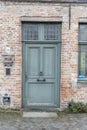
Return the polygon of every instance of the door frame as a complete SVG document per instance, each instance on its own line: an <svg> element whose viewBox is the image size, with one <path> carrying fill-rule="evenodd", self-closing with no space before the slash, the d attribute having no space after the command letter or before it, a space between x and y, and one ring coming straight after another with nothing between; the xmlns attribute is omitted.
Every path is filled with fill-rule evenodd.
<svg viewBox="0 0 87 130"><path fill-rule="evenodd" d="M23 104L25 103L24 99L25 95L24 90L26 82L25 76L26 74L25 68L26 69L25 65L26 63L25 64L26 59L25 61L26 54L25 49L26 51L26 44L47 44L45 43L52 44L56 44L57 46L58 51L57 49L58 52L57 55L58 58L57 63L58 61L57 66L57 72L58 70L57 77L58 77L57 84L57 94L56 99L57 97L56 101L58 101L56 105L57 106L53 106L50 108L60 108L60 95L61 97L60 93L60 89L61 75L61 42L55 41L26 41L22 42L22 108L26 109L25 105ZM50 106L43 107L39 106L42 107L39 109L48 109L49 107ZM33 107L36 109L38 109L38 106ZM29 106L29 108L27 106L27 109L29 109L32 107Z"/></svg>

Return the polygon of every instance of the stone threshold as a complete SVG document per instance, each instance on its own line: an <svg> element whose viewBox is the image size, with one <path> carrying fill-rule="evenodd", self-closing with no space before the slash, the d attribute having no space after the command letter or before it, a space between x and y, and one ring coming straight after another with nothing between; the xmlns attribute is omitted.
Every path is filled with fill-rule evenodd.
<svg viewBox="0 0 87 130"><path fill-rule="evenodd" d="M56 112L23 112L23 117L28 118L57 118L58 116Z"/></svg>

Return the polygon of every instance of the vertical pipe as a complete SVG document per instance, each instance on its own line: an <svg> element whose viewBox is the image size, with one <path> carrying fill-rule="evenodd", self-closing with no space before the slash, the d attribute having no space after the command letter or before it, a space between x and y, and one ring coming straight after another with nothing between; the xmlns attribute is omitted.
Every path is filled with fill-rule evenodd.
<svg viewBox="0 0 87 130"><path fill-rule="evenodd" d="M71 27L71 4L69 4L69 31Z"/></svg>

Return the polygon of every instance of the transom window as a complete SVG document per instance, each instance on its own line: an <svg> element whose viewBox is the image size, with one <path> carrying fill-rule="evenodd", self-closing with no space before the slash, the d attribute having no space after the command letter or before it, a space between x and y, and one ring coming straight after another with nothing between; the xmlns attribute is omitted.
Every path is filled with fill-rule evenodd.
<svg viewBox="0 0 87 130"><path fill-rule="evenodd" d="M87 78L87 24L80 24L79 27L79 73L78 77L83 79Z"/></svg>
<svg viewBox="0 0 87 130"><path fill-rule="evenodd" d="M28 23L23 23L23 41L39 40L43 41L48 40L52 40L50 41L55 40L60 41L61 37L61 31L60 33L61 29L61 24L55 23L30 23L26 22Z"/></svg>

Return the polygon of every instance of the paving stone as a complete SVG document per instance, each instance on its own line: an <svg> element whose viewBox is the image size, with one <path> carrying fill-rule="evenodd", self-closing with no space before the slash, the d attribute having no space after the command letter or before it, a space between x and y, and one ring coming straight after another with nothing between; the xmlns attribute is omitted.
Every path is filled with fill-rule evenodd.
<svg viewBox="0 0 87 130"><path fill-rule="evenodd" d="M3 115L1 116L0 114L0 130L87 130L87 115L85 114L86 115L82 114L81 115L75 114L77 115L70 114L70 115L68 114L66 115L65 115L55 118L34 118L30 119L21 117L15 116L15 119L13 115L7 115L3 116Z"/></svg>

